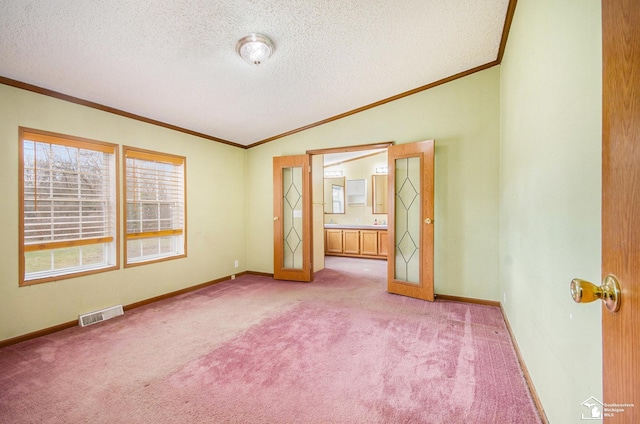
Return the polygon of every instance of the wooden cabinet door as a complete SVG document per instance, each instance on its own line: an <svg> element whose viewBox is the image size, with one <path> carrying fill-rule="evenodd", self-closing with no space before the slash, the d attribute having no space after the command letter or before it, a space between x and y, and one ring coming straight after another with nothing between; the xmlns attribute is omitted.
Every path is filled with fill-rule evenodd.
<svg viewBox="0 0 640 424"><path fill-rule="evenodd" d="M325 229L326 238L325 251L328 253L343 254L343 239L342 230L338 229Z"/></svg>
<svg viewBox="0 0 640 424"><path fill-rule="evenodd" d="M378 230L360 230L360 254L365 255L378 256Z"/></svg>
<svg viewBox="0 0 640 424"><path fill-rule="evenodd" d="M388 256L388 251L389 247L388 245L389 241L388 236L388 232L386 231L378 231L378 240L377 238L378 246L378 255L380 256L384 256L384 257Z"/></svg>
<svg viewBox="0 0 640 424"><path fill-rule="evenodd" d="M343 253L348 254L360 254L360 239L359 230L343 230Z"/></svg>

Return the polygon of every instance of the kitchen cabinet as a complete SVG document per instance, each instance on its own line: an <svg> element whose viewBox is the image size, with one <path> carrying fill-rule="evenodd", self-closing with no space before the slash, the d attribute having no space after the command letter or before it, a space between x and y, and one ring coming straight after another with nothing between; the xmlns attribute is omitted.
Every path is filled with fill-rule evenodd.
<svg viewBox="0 0 640 424"><path fill-rule="evenodd" d="M342 230L343 236L343 253L347 255L360 255L360 230L349 230L345 229Z"/></svg>
<svg viewBox="0 0 640 424"><path fill-rule="evenodd" d="M389 249L388 240L388 233L385 229L385 231L379 231L378 234L378 255L381 256L387 257L388 255L388 247Z"/></svg>
<svg viewBox="0 0 640 424"><path fill-rule="evenodd" d="M388 234L386 229L352 228L325 228L325 255L360 257L382 259L386 259L388 252Z"/></svg>
<svg viewBox="0 0 640 424"><path fill-rule="evenodd" d="M361 255L369 255L378 256L378 231L374 230L360 230L360 235Z"/></svg>
<svg viewBox="0 0 640 424"><path fill-rule="evenodd" d="M333 254L331 253L339 254L343 254L343 238L341 229L325 229L325 254Z"/></svg>

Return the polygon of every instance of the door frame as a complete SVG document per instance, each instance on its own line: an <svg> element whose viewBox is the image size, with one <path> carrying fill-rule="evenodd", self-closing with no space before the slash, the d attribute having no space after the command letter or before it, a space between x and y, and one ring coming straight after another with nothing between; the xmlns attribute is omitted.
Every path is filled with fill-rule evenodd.
<svg viewBox="0 0 640 424"><path fill-rule="evenodd" d="M313 155L322 155L336 153L341 153L354 152L366 150L387 149L396 143L392 141L359 145L343 146L334 148L316 149L307 150L305 153L311 156L310 162L313 162ZM317 249L318 247L315 243L317 239L318 235L314 233L312 236L312 243ZM322 243L322 252L325 249L324 232L320 236ZM313 217L312 219L312 226L313 224Z"/></svg>

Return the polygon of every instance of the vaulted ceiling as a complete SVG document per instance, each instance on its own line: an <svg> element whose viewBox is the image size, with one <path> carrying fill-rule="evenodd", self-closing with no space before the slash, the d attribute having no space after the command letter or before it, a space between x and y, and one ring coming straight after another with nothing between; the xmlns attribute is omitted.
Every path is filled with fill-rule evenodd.
<svg viewBox="0 0 640 424"><path fill-rule="evenodd" d="M515 0L409 0L398 2L383 0L265 0L91 0L0 0L0 82L54 95L119 113L124 113L241 147L250 146L419 90L441 81L498 63ZM252 32L264 33L275 42L275 54L259 67L245 63L234 49L239 39Z"/></svg>

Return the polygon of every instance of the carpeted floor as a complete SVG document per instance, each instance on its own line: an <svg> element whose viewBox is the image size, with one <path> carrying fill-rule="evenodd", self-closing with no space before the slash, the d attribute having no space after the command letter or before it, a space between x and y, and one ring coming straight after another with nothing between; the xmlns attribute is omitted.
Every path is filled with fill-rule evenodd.
<svg viewBox="0 0 640 424"><path fill-rule="evenodd" d="M0 423L400 423L540 423L499 309L492 307L444 301L426 302L386 293L386 265L384 261L327 257L327 269L317 273L313 284L276 281L266 277L248 275L181 296L129 311L123 316L90 327L70 329L0 350Z"/></svg>

